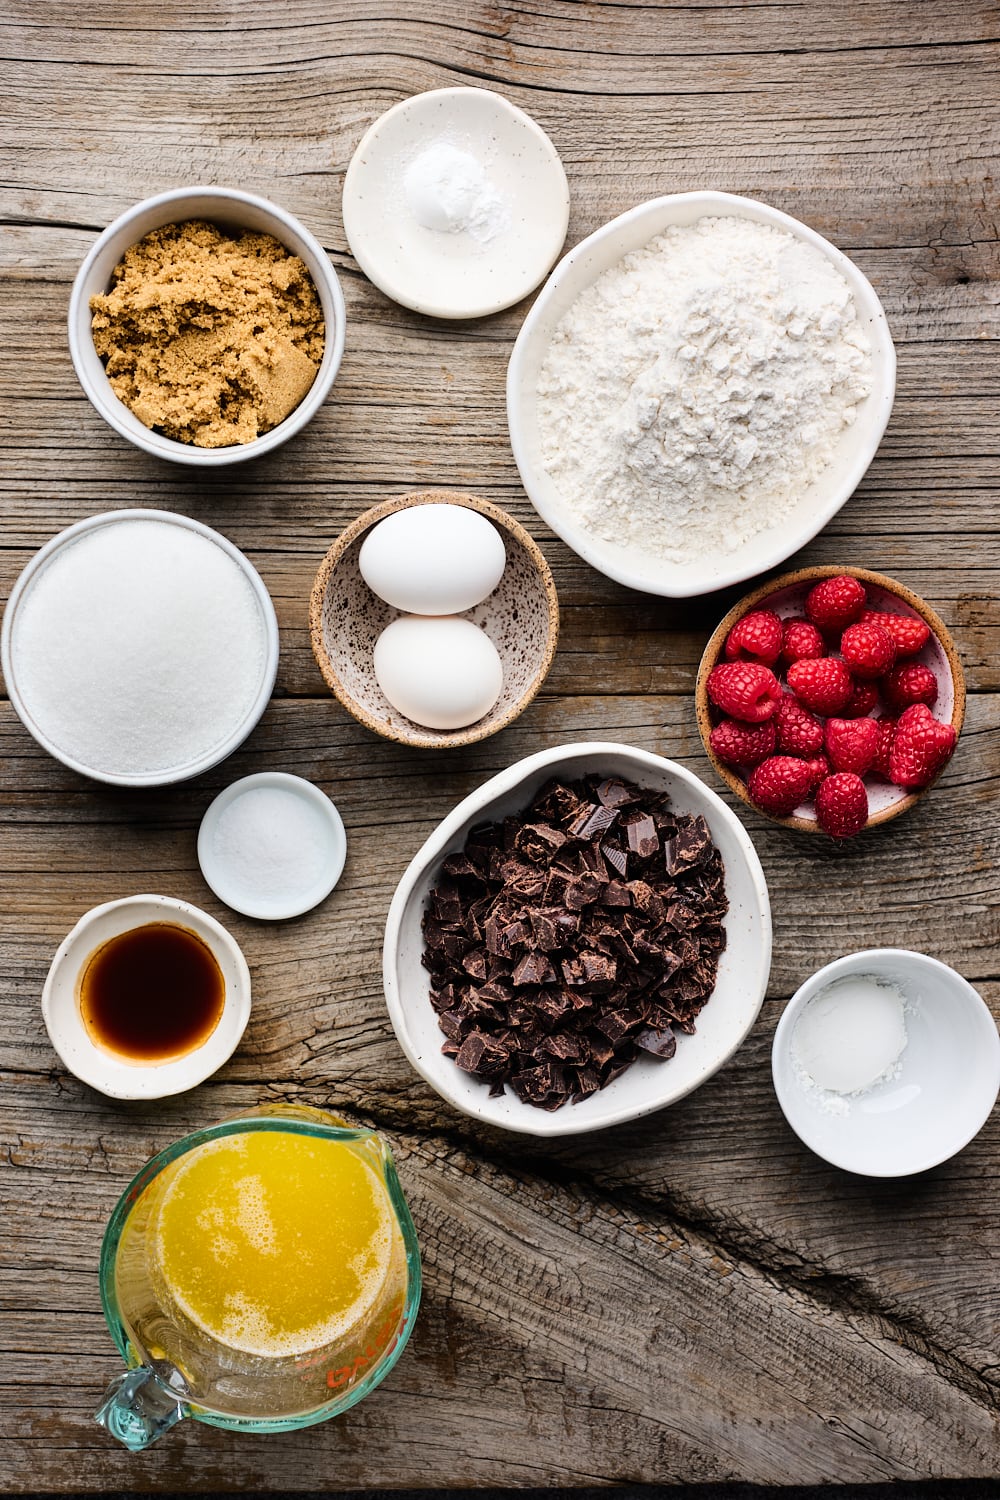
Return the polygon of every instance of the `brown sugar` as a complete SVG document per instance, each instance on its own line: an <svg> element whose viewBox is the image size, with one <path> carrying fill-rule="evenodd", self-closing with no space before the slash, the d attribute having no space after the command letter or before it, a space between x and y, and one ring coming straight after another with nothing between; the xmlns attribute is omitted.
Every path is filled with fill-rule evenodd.
<svg viewBox="0 0 1000 1500"><path fill-rule="evenodd" d="M114 391L144 425L178 441L210 449L247 443L277 425L299 405L314 381L324 350L324 322L318 295L304 263L271 235L253 232L233 234L207 222L192 220L155 229L127 251L115 270L112 290L91 300L93 340Z"/></svg>

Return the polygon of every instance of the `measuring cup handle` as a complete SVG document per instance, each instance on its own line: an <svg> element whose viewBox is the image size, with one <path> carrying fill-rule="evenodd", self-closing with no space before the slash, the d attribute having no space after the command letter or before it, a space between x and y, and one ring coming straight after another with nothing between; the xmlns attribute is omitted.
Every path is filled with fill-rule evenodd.
<svg viewBox="0 0 1000 1500"><path fill-rule="evenodd" d="M95 1414L95 1421L132 1452L144 1450L188 1414L188 1408L157 1379L153 1371L144 1365L120 1374L107 1388L103 1402Z"/></svg>

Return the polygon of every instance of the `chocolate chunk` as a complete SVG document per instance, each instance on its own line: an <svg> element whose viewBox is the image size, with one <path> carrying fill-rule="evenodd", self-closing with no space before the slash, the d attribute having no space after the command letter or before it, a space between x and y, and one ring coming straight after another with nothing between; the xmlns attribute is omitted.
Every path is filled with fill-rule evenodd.
<svg viewBox="0 0 1000 1500"><path fill-rule="evenodd" d="M523 813L472 830L463 851L448 855L425 911L423 964L431 976L430 1000L445 1038L441 1051L499 1095L507 1085L527 1104L548 1110L585 1098L612 1082L642 1053L666 1060L676 1049L676 1033L690 1033L714 986L727 909L722 862L703 818L673 814L666 797L612 777L590 776L568 784L550 780Z"/></svg>

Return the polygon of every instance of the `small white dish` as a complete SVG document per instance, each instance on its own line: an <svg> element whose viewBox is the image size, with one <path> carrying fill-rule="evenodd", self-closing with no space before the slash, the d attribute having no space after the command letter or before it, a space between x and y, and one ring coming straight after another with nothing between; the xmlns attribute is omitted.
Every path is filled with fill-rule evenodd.
<svg viewBox="0 0 1000 1500"><path fill-rule="evenodd" d="M285 920L305 913L327 897L340 879L346 858L346 834L338 809L319 787L298 776L280 772L262 772L235 781L214 799L203 817L198 836L198 859L204 878L217 897L239 913L262 920Z"/></svg>
<svg viewBox="0 0 1000 1500"><path fill-rule="evenodd" d="M526 491L539 515L575 552L597 570L626 586L661 596L679 598L704 594L744 580L781 563L819 532L851 496L869 466L888 423L894 399L896 358L884 311L870 282L846 255L805 224L764 203L723 192L705 191L669 195L645 202L610 221L570 250L553 272L526 317L511 354L507 380L507 413L512 450ZM620 260L672 226L685 227L709 215L739 217L786 231L822 252L846 280L852 292L860 322L872 345L873 389L842 436L832 462L775 527L756 534L731 552L714 554L698 561L670 562L641 549L616 546L585 528L568 510L556 484L542 463L537 410L537 388L540 371L558 324L583 291Z"/></svg>
<svg viewBox="0 0 1000 1500"><path fill-rule="evenodd" d="M44 750L71 769L101 782L126 786L164 785L191 778L221 762L239 746L257 724L268 705L277 672L279 649L277 617L268 590L253 565L227 538L202 523L171 511L127 509L92 516L67 528L44 545L27 564L11 589L0 633L0 659L11 704L27 730ZM112 537L116 526L138 522L173 527L204 540L202 546L217 549L236 569L252 593L259 617L262 642L253 695L235 721L216 725L202 736L199 751L189 759L158 767L98 764L92 750L68 739L65 728L54 721L50 706L19 683L19 618L36 586L45 587L45 570L82 539ZM128 728L127 688L136 682L136 664L129 661L127 626L138 618L133 612L124 623L116 618L96 587L91 587L93 620L99 619L105 635L120 627L123 667L120 682L110 676L95 685L94 719L97 723L111 697L116 698L123 736ZM64 638L54 627L47 630L47 645L53 660L75 661L77 681L87 681L94 674L80 639L73 635ZM135 611L145 611L146 623L159 629L159 616L151 615L153 592L146 589L141 575L122 581L131 588ZM147 547L147 568L169 581L169 569L182 567L154 537ZM187 714L197 728L207 722L207 709L192 702ZM163 652L170 652L174 644L165 627L158 632ZM179 646L172 664L184 670L183 647ZM224 661L229 645L218 644L219 661ZM205 554L221 567L217 552ZM78 574L86 585L85 570ZM154 596L163 597L162 586Z"/></svg>
<svg viewBox="0 0 1000 1500"><path fill-rule="evenodd" d="M516 303L537 286L553 264L565 240L569 214L569 190L561 160L549 137L529 116L494 91L461 86L422 93L400 102L375 121L358 145L347 172L343 192L343 221L351 252L368 278L398 304L434 317L452 319L486 316ZM503 223L490 238L477 240L468 231L428 228L416 218L407 203L404 183L407 171L423 151L441 144L475 156L506 212Z"/></svg>
<svg viewBox="0 0 1000 1500"><path fill-rule="evenodd" d="M80 1080L109 1097L119 1099L156 1099L189 1090L217 1071L233 1053L245 1030L251 1010L251 984L248 966L236 940L214 918L187 902L166 896L143 894L100 905L84 914L57 949L42 991L42 1013L52 1045L66 1067ZM189 929L209 947L222 973L226 993L220 1019L207 1040L182 1056L158 1062L132 1060L100 1047L90 1036L81 1017L79 998L83 974L92 955L113 937L152 923L171 924Z"/></svg>
<svg viewBox="0 0 1000 1500"><path fill-rule="evenodd" d="M871 949L852 954L828 964L810 977L789 1001L775 1030L771 1067L778 1101L789 1124L806 1146L833 1165L856 1174L882 1178L905 1176L927 1170L949 1159L973 1139L990 1115L1000 1090L1000 1038L990 1011L978 993L955 970L931 957L906 949ZM902 992L907 1041L889 1077L856 1094L839 1095L809 1085L792 1057L794 1028L810 1001L833 983L850 976L872 977Z"/></svg>
<svg viewBox="0 0 1000 1500"><path fill-rule="evenodd" d="M398 1040L414 1068L446 1101L469 1116L518 1133L548 1137L580 1134L635 1119L678 1101L718 1071L738 1049L759 1014L771 967L771 917L766 882L754 846L737 817L700 779L679 764L643 750L616 743L584 742L558 746L523 759L483 784L446 817L414 857L397 887L388 913L383 954L383 980L389 1015ZM429 998L429 976L421 961L424 950L421 918L446 856L463 848L471 828L523 810L542 785L556 774L570 780L597 771L668 793L676 811L703 815L724 862L729 909L725 922L727 945L720 958L715 991L697 1018L695 1034L678 1037L676 1054L666 1062L643 1056L607 1087L576 1104L568 1103L552 1114L521 1101L511 1090L492 1098L487 1086L440 1052L444 1037Z"/></svg>
<svg viewBox="0 0 1000 1500"><path fill-rule="evenodd" d="M215 468L256 458L278 447L309 423L330 392L341 362L345 339L345 303L337 275L322 245L297 219L274 203L240 190L209 186L175 189L137 203L114 220L94 242L74 280L69 306L68 333L71 358L84 393L108 424L133 444L156 457L201 468ZM324 352L317 374L305 397L282 422L249 443L210 449L172 439L145 426L115 393L93 344L90 298L108 292L115 268L129 248L157 228L191 220L203 220L218 225L269 234L305 263L319 297L325 324Z"/></svg>

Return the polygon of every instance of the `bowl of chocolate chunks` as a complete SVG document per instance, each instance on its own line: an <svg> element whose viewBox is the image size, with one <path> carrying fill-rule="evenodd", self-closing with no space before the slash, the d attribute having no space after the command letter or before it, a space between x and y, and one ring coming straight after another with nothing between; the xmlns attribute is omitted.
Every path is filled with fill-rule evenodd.
<svg viewBox="0 0 1000 1500"><path fill-rule="evenodd" d="M743 1042L759 1013L770 971L771 921L765 878L752 843L734 812L692 772L651 752L615 743L586 742L554 747L520 761L486 782L448 815L419 850L398 885L387 918L383 962L385 994L392 1026L408 1060L438 1094L458 1110L495 1126L538 1137L577 1134L632 1120L674 1103L716 1073Z"/></svg>

